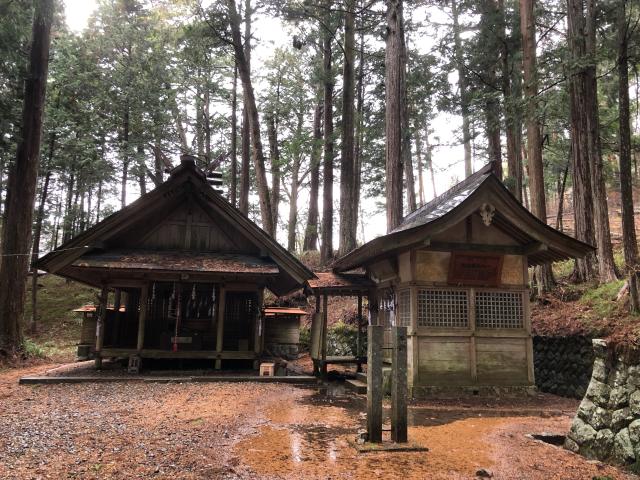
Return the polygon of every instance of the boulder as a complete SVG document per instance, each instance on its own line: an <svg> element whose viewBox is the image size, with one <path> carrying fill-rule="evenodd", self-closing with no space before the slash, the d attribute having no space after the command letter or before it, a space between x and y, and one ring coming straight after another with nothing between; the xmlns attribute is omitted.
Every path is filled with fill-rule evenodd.
<svg viewBox="0 0 640 480"><path fill-rule="evenodd" d="M605 362L602 358L595 358L593 365L592 378L597 380L601 382L605 382L607 378L607 368Z"/></svg>
<svg viewBox="0 0 640 480"><path fill-rule="evenodd" d="M613 455L618 461L625 463L630 463L635 461L635 455L628 428L622 430L615 436L613 450Z"/></svg>
<svg viewBox="0 0 640 480"><path fill-rule="evenodd" d="M610 456L611 452L614 442L614 433L609 429L604 429L597 432L596 436L591 448L596 458L601 459L607 458Z"/></svg>
<svg viewBox="0 0 640 480"><path fill-rule="evenodd" d="M636 390L630 395L629 400L629 406L633 415L638 416L640 416L640 390Z"/></svg>
<svg viewBox="0 0 640 480"><path fill-rule="evenodd" d="M616 432L625 428L632 422L634 418L629 407L626 407L621 409L615 410L611 415L611 420L610 424L612 429Z"/></svg>
<svg viewBox="0 0 640 480"><path fill-rule="evenodd" d="M571 428L569 432L568 437L582 447L584 445L591 445L595 439L597 434L596 430L590 425L582 420L580 417L576 417L573 422Z"/></svg>
<svg viewBox="0 0 640 480"><path fill-rule="evenodd" d="M611 387L605 383L594 379L592 379L586 393L586 398L588 398L596 404L602 407L606 407L608 404Z"/></svg>
<svg viewBox="0 0 640 480"><path fill-rule="evenodd" d="M629 402L630 391L627 385L624 385L613 388L610 393L609 402L610 408L614 409L618 409L627 406Z"/></svg>
<svg viewBox="0 0 640 480"><path fill-rule="evenodd" d="M631 442L635 445L640 446L640 419L637 419L630 423L628 427L629 435Z"/></svg>

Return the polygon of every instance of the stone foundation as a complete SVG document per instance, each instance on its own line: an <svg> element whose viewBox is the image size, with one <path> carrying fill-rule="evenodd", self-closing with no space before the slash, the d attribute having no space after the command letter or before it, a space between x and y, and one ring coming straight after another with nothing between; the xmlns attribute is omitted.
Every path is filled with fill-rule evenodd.
<svg viewBox="0 0 640 480"><path fill-rule="evenodd" d="M591 338L581 336L557 337L549 337L535 336L533 340L535 379L537 388L541 391L572 398L583 398L587 390L591 378L594 356Z"/></svg>
<svg viewBox="0 0 640 480"><path fill-rule="evenodd" d="M614 355L604 340L593 340L593 349L595 356L591 380L585 396L581 403L565 442L565 448L589 458L623 464L630 464L640 461L640 352L628 352L624 355Z"/></svg>

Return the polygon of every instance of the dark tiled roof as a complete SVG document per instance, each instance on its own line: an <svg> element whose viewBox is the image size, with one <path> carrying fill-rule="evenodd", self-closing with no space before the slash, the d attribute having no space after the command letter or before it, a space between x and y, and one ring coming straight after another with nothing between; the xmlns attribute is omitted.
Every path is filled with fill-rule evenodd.
<svg viewBox="0 0 640 480"><path fill-rule="evenodd" d="M102 253L92 253L86 254L74 261L72 265L76 267L145 270L160 270L223 273L278 274L279 270L277 265L269 259L246 255L215 253L201 253L169 251L115 250Z"/></svg>

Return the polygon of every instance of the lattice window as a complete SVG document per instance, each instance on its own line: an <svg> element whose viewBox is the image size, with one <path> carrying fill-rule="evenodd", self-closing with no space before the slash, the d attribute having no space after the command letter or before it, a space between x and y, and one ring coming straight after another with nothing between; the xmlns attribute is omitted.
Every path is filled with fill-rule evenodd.
<svg viewBox="0 0 640 480"><path fill-rule="evenodd" d="M420 289L418 292L418 325L428 327L457 328L463 328L468 326L468 292L464 290L452 290Z"/></svg>
<svg viewBox="0 0 640 480"><path fill-rule="evenodd" d="M411 296L409 290L404 290L398 293L398 304L397 325L400 326L411 326Z"/></svg>
<svg viewBox="0 0 640 480"><path fill-rule="evenodd" d="M476 294L476 327L481 328L512 329L523 328L524 316L523 296L521 292L506 292L484 291L478 291Z"/></svg>

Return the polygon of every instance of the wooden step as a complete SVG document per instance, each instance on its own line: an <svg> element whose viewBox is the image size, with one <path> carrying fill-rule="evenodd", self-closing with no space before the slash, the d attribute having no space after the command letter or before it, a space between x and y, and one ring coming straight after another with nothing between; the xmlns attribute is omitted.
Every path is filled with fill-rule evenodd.
<svg viewBox="0 0 640 480"><path fill-rule="evenodd" d="M354 391L355 393L360 394L366 394L367 390L367 384L359 380L355 379L347 379L345 382L347 387Z"/></svg>
<svg viewBox="0 0 640 480"><path fill-rule="evenodd" d="M357 374L356 372L356 380L358 380L366 384L367 382L367 377L366 373L362 372L358 372Z"/></svg>

